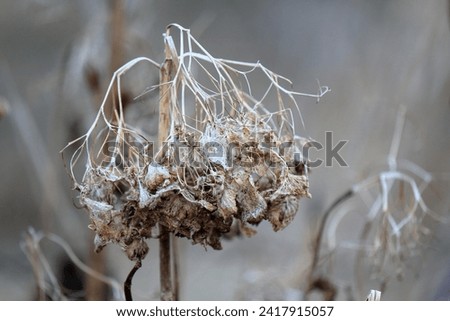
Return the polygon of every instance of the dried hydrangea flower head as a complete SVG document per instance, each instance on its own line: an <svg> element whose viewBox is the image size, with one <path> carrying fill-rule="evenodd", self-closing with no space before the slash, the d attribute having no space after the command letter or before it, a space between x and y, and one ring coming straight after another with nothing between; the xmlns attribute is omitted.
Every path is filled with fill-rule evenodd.
<svg viewBox="0 0 450 321"><path fill-rule="evenodd" d="M149 250L145 240L156 234L157 225L161 225L174 235L191 239L193 243L221 250L221 237L229 233L232 226L237 226L245 233L251 233L248 224L256 225L263 220L269 221L275 231L281 230L293 220L301 197L309 196L306 160L301 157L301 139L296 135L294 121L302 119L294 95L301 95L319 98L329 89L323 86L317 96L293 92L284 88L291 85L288 80L270 71L259 63L246 63L214 58L191 36L190 31L178 25L170 25L164 37L166 53L171 61L170 82L158 84L167 88L169 115L169 135L153 156L153 138L144 136L145 129L133 127L125 121L121 99L121 77L136 64L151 63L159 73L161 66L148 58L136 58L120 68L114 75L103 102L93 124L85 135L67 145L78 145L69 162L69 169L79 195L81 204L87 208L92 223L88 226L96 232L95 243L98 251L111 242L119 244L131 260L142 260ZM119 105L113 117L107 118L105 111L108 97L116 95ZM256 79L265 81L265 89L258 98L254 92L253 74L258 74ZM74 167L86 159L84 174L80 181L76 178ZM179 43L178 49L170 32L172 28L176 30Z"/></svg>

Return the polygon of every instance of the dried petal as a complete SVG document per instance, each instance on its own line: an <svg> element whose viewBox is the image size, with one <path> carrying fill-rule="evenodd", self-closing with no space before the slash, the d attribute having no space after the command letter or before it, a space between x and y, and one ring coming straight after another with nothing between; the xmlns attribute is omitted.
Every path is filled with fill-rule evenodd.
<svg viewBox="0 0 450 321"><path fill-rule="evenodd" d="M155 190L158 186L162 185L162 184L165 180L170 178L170 174L168 170L163 166L153 163L148 166L148 170L144 180L145 185L151 190Z"/></svg>

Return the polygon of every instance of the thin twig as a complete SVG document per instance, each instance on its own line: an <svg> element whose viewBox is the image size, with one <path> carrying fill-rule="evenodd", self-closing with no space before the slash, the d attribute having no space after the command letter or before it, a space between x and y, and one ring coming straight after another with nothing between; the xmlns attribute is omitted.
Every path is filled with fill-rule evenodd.
<svg viewBox="0 0 450 321"><path fill-rule="evenodd" d="M174 300L172 285L171 268L170 241L170 233L166 227L160 224L160 236L159 240L160 244L160 271L161 301L170 301Z"/></svg>
<svg viewBox="0 0 450 321"><path fill-rule="evenodd" d="M164 142L167 138L169 133L170 109L171 95L170 88L171 84L170 83L172 64L170 57L170 51L166 45L166 59L160 70L160 92L159 115L159 121L158 140L160 150L163 146ZM161 300L165 301L174 299L172 286L172 280L171 276L172 272L171 261L170 233L164 225L159 224L159 228L160 236L159 240L160 246L160 282Z"/></svg>
<svg viewBox="0 0 450 321"><path fill-rule="evenodd" d="M111 42L110 47L111 54L110 59L110 72L112 73L122 65L124 58L123 49L124 27L124 15L123 0L113 0L110 9L110 28L111 32L110 39ZM98 280L88 275L86 282L86 294L87 300L102 300L106 299L106 286ZM92 241L89 250L89 264L94 270L98 271L102 274L104 274L106 270L106 253L102 252L96 254L94 245ZM110 100L105 112L108 118L111 118L117 107L116 99L113 95L112 103ZM94 97L96 106L98 106L101 101L97 99L101 96L95 95ZM107 144L104 144L105 149L109 148Z"/></svg>
<svg viewBox="0 0 450 321"><path fill-rule="evenodd" d="M132 296L131 290L132 284L132 280L135 274L139 268L141 268L142 265L141 260L138 260L128 275L125 282L124 283L124 292L126 301L133 301Z"/></svg>
<svg viewBox="0 0 450 321"><path fill-rule="evenodd" d="M319 228L314 243L314 251L310 270L308 278L308 290L307 288L306 296L315 288L314 285L315 281L314 274L318 264L320 256L320 252L322 240L324 233L326 224L330 215L336 207L337 207L342 203L354 195L353 189L346 192L334 201L330 207L326 211L321 220Z"/></svg>
<svg viewBox="0 0 450 321"><path fill-rule="evenodd" d="M117 70L124 62L124 50L125 26L124 4L123 0L113 0L111 7L111 19L110 23L111 27L111 52L110 69L113 71Z"/></svg>
<svg viewBox="0 0 450 321"><path fill-rule="evenodd" d="M173 292L174 300L178 301L179 299L180 286L179 273L179 261L180 263L179 256L178 245L178 241L176 237L173 237L172 242L172 247L173 267L173 276L174 280L173 285Z"/></svg>
<svg viewBox="0 0 450 321"><path fill-rule="evenodd" d="M400 106L396 120L394 135L393 136L389 153L388 157L388 161L389 169L392 170L396 170L397 162L397 158L400 145L401 137L403 132L405 120L406 111L406 107L404 105L400 105Z"/></svg>
<svg viewBox="0 0 450 321"><path fill-rule="evenodd" d="M86 288L86 300L91 301L98 301L105 300L107 295L107 290L104 284L94 277L87 275L85 286ZM89 250L88 257L88 264L92 269L97 271L101 274L104 274L106 270L106 257L104 252L96 253L95 248L94 242L90 242L88 250ZM94 237L94 233L90 233L92 238Z"/></svg>

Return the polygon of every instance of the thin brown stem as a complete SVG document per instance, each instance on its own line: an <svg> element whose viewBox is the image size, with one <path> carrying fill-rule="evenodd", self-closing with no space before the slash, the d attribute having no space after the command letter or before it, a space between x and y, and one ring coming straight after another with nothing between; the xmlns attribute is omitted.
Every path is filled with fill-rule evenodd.
<svg viewBox="0 0 450 321"><path fill-rule="evenodd" d="M124 292L126 301L133 301L132 296L131 288L132 286L132 280L135 274L139 268L141 268L142 265L140 260L138 260L135 265L130 272L127 277L125 282L124 283Z"/></svg>
<svg viewBox="0 0 450 321"><path fill-rule="evenodd" d="M111 9L111 16L110 20L111 30L111 49L110 68L113 72L119 68L124 62L124 53L123 46L125 35L125 17L124 4L123 0L112 0Z"/></svg>
<svg viewBox="0 0 450 321"><path fill-rule="evenodd" d="M163 145L169 134L170 118L170 83L169 84L172 65L171 59L167 59L161 68L160 75L160 92L159 115L159 121L158 136L159 148L162 149Z"/></svg>
<svg viewBox="0 0 450 321"><path fill-rule="evenodd" d="M170 54L168 49L166 47L166 59L160 70L160 94L159 117L159 124L158 139L159 147L161 150L169 134L170 108L171 99L170 90L170 85L172 62L170 59ZM171 252L171 237L170 232L164 224L159 224L160 240L159 238L160 246L160 274L161 300L165 301L170 300L174 300L173 286L172 281Z"/></svg>
<svg viewBox="0 0 450 321"><path fill-rule="evenodd" d="M87 274L85 288L86 286L86 300L91 301L95 301L106 300L107 296L107 287L103 282L96 278ZM106 271L106 257L104 252L96 253L95 250L94 242L90 242L89 251L89 256L88 260L89 264L89 267L101 274L104 275Z"/></svg>
<svg viewBox="0 0 450 321"><path fill-rule="evenodd" d="M358 251L355 261L354 266L356 277L356 286L357 296L361 296L363 292L362 283L363 285L363 269L360 269L363 263L365 248L361 247ZM360 240L360 244L365 244L365 242L369 234L370 230L372 226L372 221L367 221L364 225L359 238Z"/></svg>
<svg viewBox="0 0 450 321"><path fill-rule="evenodd" d="M160 273L161 301L170 301L174 300L172 285L171 265L170 244L170 233L165 226L160 224L160 240L159 238L160 246Z"/></svg>
<svg viewBox="0 0 450 321"><path fill-rule="evenodd" d="M342 203L354 195L353 189L351 189L336 199L326 211L323 216L320 222L319 228L314 242L314 251L311 265L308 277L308 286L305 297L307 297L309 293L313 290L317 288L315 285L317 280L314 275L318 265L320 257L321 244L327 221L334 209Z"/></svg>
<svg viewBox="0 0 450 321"><path fill-rule="evenodd" d="M110 28L111 32L110 39L111 42L110 47L111 56L110 57L110 72L112 73L120 67L124 59L123 43L124 35L124 11L123 0L112 0L110 10ZM95 278L88 276L86 280L86 300L105 300L107 297L107 289L104 283ZM106 253L96 253L92 242L89 251L89 265L95 270L102 274L106 272ZM116 99L110 100L104 113L111 119L115 112L116 106ZM94 93L95 106L99 106L101 102L101 96ZM108 145L105 145L105 149L107 149ZM104 155L108 155L107 151Z"/></svg>
<svg viewBox="0 0 450 321"><path fill-rule="evenodd" d="M174 300L178 301L179 299L180 284L179 277L179 257L178 246L178 242L176 237L173 237L172 242L172 246L173 266L173 279L174 277L173 288Z"/></svg>

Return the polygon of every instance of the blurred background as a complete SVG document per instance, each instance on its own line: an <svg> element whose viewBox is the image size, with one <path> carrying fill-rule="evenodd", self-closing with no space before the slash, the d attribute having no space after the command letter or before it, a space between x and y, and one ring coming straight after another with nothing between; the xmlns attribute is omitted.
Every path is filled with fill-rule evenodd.
<svg viewBox="0 0 450 321"><path fill-rule="evenodd" d="M328 253L322 273L333 285L340 300L363 300L370 289L382 289L384 300L450 300L450 229L444 218L449 218L450 140L450 46L449 5L447 1L302 1L286 0L174 1L3 0L0 5L0 283L0 300L33 300L39 298L35 276L38 272L36 260L47 263L46 270L52 272L56 282L70 299L111 299L111 292L89 297L86 293L87 276L77 268L60 245L45 239L38 246L29 239L41 232L58 234L82 261L122 284L133 265L115 244L105 249L99 266L92 252L93 235L88 229L88 214L75 206L76 200L59 151L70 141L84 134L94 118L113 71L132 58L144 56L163 62L162 34L168 24L176 22L187 28L213 56L252 62L259 61L271 70L292 80L296 91L316 93L319 84L328 86L333 90L317 103L314 99L298 99L306 126L298 129L301 134L323 143L326 131L333 131L333 141L349 140L341 152L348 166L324 166L314 169L310 176L312 198L303 200L295 221L283 231L275 233L268 224L260 224L256 236L225 241L223 251L213 251L180 239L180 298L186 300L298 300L304 298L305 283L319 221L330 204L354 184L380 171L386 163L400 106L406 106L405 127L400 141L399 158L415 163L432 175L433 179L423 195L426 203L443 221L427 220L425 237L419 239L414 256L403 258L402 271L384 275L382 279L371 273L370 264L362 265L355 271L355 249L345 248ZM156 240L149 240L150 252L134 279L133 297L143 300L159 298L158 245ZM363 226L363 221L351 217L342 223L342 231L336 238L344 242ZM25 243L35 247L37 255L26 256ZM154 124L154 114L147 112L148 122ZM364 217L364 210L359 208L357 215Z"/></svg>

